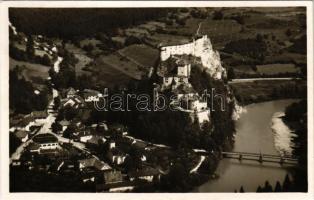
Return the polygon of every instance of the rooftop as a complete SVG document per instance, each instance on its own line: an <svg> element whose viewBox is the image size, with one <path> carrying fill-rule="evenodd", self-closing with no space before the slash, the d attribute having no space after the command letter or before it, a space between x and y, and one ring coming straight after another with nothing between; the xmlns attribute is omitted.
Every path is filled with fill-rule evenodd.
<svg viewBox="0 0 314 200"><path fill-rule="evenodd" d="M47 133L45 134L39 134L35 136L34 135L33 141L38 144L51 143L59 142L58 141L57 137L54 136L54 135Z"/></svg>
<svg viewBox="0 0 314 200"><path fill-rule="evenodd" d="M89 167L93 167L99 170L103 170L110 169L112 168L107 164L102 161L101 161L96 158L93 157L91 158L80 160L79 161L80 164L83 165L84 168Z"/></svg>
<svg viewBox="0 0 314 200"><path fill-rule="evenodd" d="M24 138L29 134L27 133L29 132L25 131L20 130L20 131L15 132L15 136L18 138Z"/></svg>
<svg viewBox="0 0 314 200"><path fill-rule="evenodd" d="M45 111L34 111L31 113L31 117L36 118L46 118L48 115L49 114Z"/></svg>
<svg viewBox="0 0 314 200"><path fill-rule="evenodd" d="M175 89L172 91L176 94L190 94L195 93L197 92L193 89L194 88L186 85L181 85L179 86Z"/></svg>
<svg viewBox="0 0 314 200"><path fill-rule="evenodd" d="M159 170L151 167L147 167L141 170L136 170L135 172L135 170L128 173L128 176L131 177L135 177L148 176L152 176L160 174Z"/></svg>

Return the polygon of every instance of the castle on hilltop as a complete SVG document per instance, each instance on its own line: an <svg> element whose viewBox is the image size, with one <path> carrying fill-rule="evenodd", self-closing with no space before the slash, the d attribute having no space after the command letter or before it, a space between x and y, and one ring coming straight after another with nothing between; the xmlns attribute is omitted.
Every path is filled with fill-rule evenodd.
<svg viewBox="0 0 314 200"><path fill-rule="evenodd" d="M193 120L197 118L199 124L210 121L210 110L207 104L194 89L189 82L189 80L191 73L191 68L192 64L199 64L215 79L222 79L226 74L226 70L222 67L218 51L214 51L210 40L206 35L194 38L191 42L177 45L165 46L160 47L160 65L156 73L161 79L160 87L161 91L165 90L169 90L176 95L177 100L182 103L176 108L183 112L189 113Z"/></svg>
<svg viewBox="0 0 314 200"><path fill-rule="evenodd" d="M190 43L180 44L181 45L164 46L160 47L160 59L161 61L165 61L169 58L176 55L189 55L194 56L200 58L201 62L201 63L208 71L211 76L216 79L220 79L227 74L224 68L222 67L219 52L214 50L211 43L209 37L208 39L207 35L204 35L199 37L193 38L193 39Z"/></svg>

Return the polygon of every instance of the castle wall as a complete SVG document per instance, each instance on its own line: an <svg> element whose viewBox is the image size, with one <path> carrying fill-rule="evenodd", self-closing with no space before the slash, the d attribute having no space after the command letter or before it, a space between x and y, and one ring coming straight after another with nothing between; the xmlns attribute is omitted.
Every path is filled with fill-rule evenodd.
<svg viewBox="0 0 314 200"><path fill-rule="evenodd" d="M164 61L168 59L171 55L181 55L185 54L199 56L202 52L203 47L206 41L208 40L207 35L204 35L203 37L196 40L194 40L190 43L179 45L170 46L166 46L161 48L161 60Z"/></svg>

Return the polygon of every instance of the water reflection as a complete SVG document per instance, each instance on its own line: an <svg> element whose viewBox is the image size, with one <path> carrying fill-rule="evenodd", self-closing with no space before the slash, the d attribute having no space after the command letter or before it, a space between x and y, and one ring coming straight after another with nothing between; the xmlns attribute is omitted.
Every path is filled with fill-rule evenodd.
<svg viewBox="0 0 314 200"><path fill-rule="evenodd" d="M217 169L217 173L221 176L219 179L211 180L201 186L196 190L199 192L234 192L234 190L239 190L242 185L246 192L255 192L259 185L263 186L267 179L274 188L276 181L283 181L286 174L289 173L289 165L284 165L282 166L278 163L260 163L257 161L244 160L240 161L236 159L225 159L221 160ZM284 111L287 106L294 102L299 101L294 99L289 99L285 100L282 100L253 104L246 107L247 112L242 114L240 118L236 123L236 129L237 133L235 137L234 151L256 153L260 153L279 155L275 148L273 133L271 129L271 123L272 117L275 112Z"/></svg>

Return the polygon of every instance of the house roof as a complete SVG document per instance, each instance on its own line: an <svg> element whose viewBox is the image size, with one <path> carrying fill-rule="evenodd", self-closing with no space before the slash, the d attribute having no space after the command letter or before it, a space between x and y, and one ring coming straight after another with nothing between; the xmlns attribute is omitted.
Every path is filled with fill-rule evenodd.
<svg viewBox="0 0 314 200"><path fill-rule="evenodd" d="M85 89L82 91L83 95L83 96L85 99L89 97L95 96L98 97L103 95L98 91L96 90L87 89Z"/></svg>
<svg viewBox="0 0 314 200"><path fill-rule="evenodd" d="M67 95L75 95L76 93L75 89L71 87L67 90Z"/></svg>
<svg viewBox="0 0 314 200"><path fill-rule="evenodd" d="M49 114L45 111L34 111L31 113L31 117L36 118L46 118L48 115Z"/></svg>
<svg viewBox="0 0 314 200"><path fill-rule="evenodd" d="M99 170L103 170L110 169L112 168L107 164L102 161L99 160L93 157L91 158L80 160L79 161L80 164L83 165L84 168L89 167L93 167Z"/></svg>
<svg viewBox="0 0 314 200"><path fill-rule="evenodd" d="M30 122L34 121L34 118L31 116L29 115L27 116L21 120L16 124L19 126L23 126L21 127L27 126Z"/></svg>
<svg viewBox="0 0 314 200"><path fill-rule="evenodd" d="M121 178L122 181L122 175L121 171L117 170L113 169L115 170L108 170L104 171L104 176L105 182L108 182L108 180L112 179L113 176L120 178Z"/></svg>
<svg viewBox="0 0 314 200"><path fill-rule="evenodd" d="M17 114L16 116L15 114L12 118L10 115L10 127L13 126L18 125L24 117L24 115L22 114ZM10 108L10 113L12 111Z"/></svg>
<svg viewBox="0 0 314 200"><path fill-rule="evenodd" d="M87 140L87 143L93 144L97 144L98 145L99 144L99 140L105 141L107 140L102 137L97 135L93 135L91 139Z"/></svg>
<svg viewBox="0 0 314 200"><path fill-rule="evenodd" d="M112 156L126 156L126 153L125 153L119 149L118 148L114 148L110 150L109 153L111 153Z"/></svg>
<svg viewBox="0 0 314 200"><path fill-rule="evenodd" d="M25 131L20 130L20 131L15 132L15 135L16 137L21 139L26 137L28 134L28 133L29 132Z"/></svg>
<svg viewBox="0 0 314 200"><path fill-rule="evenodd" d="M159 170L151 167L147 167L141 170L135 170L128 173L129 178L130 177L134 177L134 178L138 177L147 176L152 176L160 174Z"/></svg>
<svg viewBox="0 0 314 200"><path fill-rule="evenodd" d="M69 126L71 123L70 122L66 120L63 120L59 122L60 125L65 126Z"/></svg>
<svg viewBox="0 0 314 200"><path fill-rule="evenodd" d="M39 134L35 136L34 135L33 141L38 144L50 143L54 143L59 141L58 140L57 137L51 134L47 133L45 134Z"/></svg>
<svg viewBox="0 0 314 200"><path fill-rule="evenodd" d="M117 37L112 37L111 39L112 41L124 44L126 40L126 37L125 37L115 36Z"/></svg>
<svg viewBox="0 0 314 200"><path fill-rule="evenodd" d="M27 148L30 150L38 150L40 146L39 144L35 143L31 143Z"/></svg>
<svg viewBox="0 0 314 200"><path fill-rule="evenodd" d="M189 94L196 93L196 92L193 88L186 85L181 85L179 86L175 89L172 91L176 94Z"/></svg>

